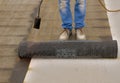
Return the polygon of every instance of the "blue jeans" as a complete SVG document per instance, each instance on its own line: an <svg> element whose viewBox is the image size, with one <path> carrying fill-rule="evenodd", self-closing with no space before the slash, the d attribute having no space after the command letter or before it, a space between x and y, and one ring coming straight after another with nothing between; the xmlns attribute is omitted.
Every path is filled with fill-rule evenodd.
<svg viewBox="0 0 120 83"><path fill-rule="evenodd" d="M62 21L62 27L65 29L66 28L70 30L72 30L72 15L70 7L70 0L59 0L59 8L60 14ZM74 9L74 17L75 29L82 28L85 26L85 21L84 23L86 12L86 0L76 0L75 6Z"/></svg>

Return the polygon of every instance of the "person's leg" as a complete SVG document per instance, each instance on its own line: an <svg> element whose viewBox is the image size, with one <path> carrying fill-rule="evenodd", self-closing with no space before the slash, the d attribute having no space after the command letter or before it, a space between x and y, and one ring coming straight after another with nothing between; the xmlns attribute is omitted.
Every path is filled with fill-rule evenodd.
<svg viewBox="0 0 120 83"><path fill-rule="evenodd" d="M65 40L69 39L70 35L71 37L72 31L71 32L72 28L72 16L70 8L70 0L59 0L59 8L60 14L62 21L62 27L64 30L60 35L59 39L61 40Z"/></svg>
<svg viewBox="0 0 120 83"><path fill-rule="evenodd" d="M83 21L85 21L86 9L86 0L76 0L76 2L74 10L75 14L74 15L75 29L82 28L85 26L85 22Z"/></svg>
<svg viewBox="0 0 120 83"><path fill-rule="evenodd" d="M62 21L62 26L65 30L66 29L72 30L72 16L70 8L70 0L59 0L59 8L60 14Z"/></svg>
<svg viewBox="0 0 120 83"><path fill-rule="evenodd" d="M85 40L86 38L85 34L84 34L83 30L82 30L85 25L85 21L86 9L86 0L76 0L76 2L74 10L75 13L74 16L75 27L76 33L76 38L79 40Z"/></svg>

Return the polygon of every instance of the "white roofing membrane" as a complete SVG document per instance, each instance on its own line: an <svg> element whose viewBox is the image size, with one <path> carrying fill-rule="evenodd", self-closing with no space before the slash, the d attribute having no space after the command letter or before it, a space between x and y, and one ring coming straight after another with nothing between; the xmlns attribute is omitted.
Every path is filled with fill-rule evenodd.
<svg viewBox="0 0 120 83"><path fill-rule="evenodd" d="M120 57L120 12L108 12L107 15L108 13L108 17L111 31L113 39L113 40L117 40L118 44L118 57ZM107 8L112 10L119 9L120 9L120 0L105 0L106 6Z"/></svg>

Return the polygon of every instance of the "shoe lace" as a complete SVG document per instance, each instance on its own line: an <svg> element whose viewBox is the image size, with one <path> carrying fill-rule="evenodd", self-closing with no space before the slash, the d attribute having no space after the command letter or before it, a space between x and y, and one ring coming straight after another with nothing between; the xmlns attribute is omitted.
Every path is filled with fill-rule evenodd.
<svg viewBox="0 0 120 83"><path fill-rule="evenodd" d="M64 29L60 34L60 35L65 32L67 32L68 35L69 33L70 32L66 29Z"/></svg>

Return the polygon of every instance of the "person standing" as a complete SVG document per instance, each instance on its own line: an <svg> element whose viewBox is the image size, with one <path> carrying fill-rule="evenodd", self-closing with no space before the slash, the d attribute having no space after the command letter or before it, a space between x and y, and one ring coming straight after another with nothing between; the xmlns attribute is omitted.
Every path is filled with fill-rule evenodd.
<svg viewBox="0 0 120 83"><path fill-rule="evenodd" d="M72 20L72 15L70 7L70 1L72 0L59 0L59 9L62 22L62 28L64 29L62 33L60 35L59 39L62 40L68 40L72 34L72 29L73 29L72 25L73 19ZM86 0L75 0L76 2L74 8L74 21L75 25L74 29L75 29L76 38L79 40L85 40L86 39L85 35L83 31L84 25L85 27L85 23L86 9Z"/></svg>

